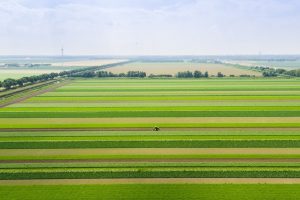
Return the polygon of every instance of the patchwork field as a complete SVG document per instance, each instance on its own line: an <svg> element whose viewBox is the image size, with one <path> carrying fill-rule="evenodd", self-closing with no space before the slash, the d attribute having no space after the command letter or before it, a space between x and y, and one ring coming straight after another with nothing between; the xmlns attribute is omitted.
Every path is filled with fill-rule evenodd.
<svg viewBox="0 0 300 200"><path fill-rule="evenodd" d="M203 80L169 79L74 79L63 86L0 109L0 194L3 199L37 199L42 195L46 199L98 199L99 195L104 199L197 199L249 199L255 197L259 199L297 199L299 195L298 189L300 181L300 79L264 79L209 79ZM152 130L156 125L161 129L156 132Z"/></svg>
<svg viewBox="0 0 300 200"><path fill-rule="evenodd" d="M166 74L176 75L178 72L188 71L192 71L198 70L204 73L207 71L210 75L214 75L216 76L218 72L222 72L226 76L233 75L239 76L240 75L250 75L261 76L261 73L237 68L233 66L221 64L205 63L183 62L134 62L136 63L131 63L124 65L122 65L107 69L107 71L114 73L126 73L129 71L145 71L148 75L153 74L155 75Z"/></svg>

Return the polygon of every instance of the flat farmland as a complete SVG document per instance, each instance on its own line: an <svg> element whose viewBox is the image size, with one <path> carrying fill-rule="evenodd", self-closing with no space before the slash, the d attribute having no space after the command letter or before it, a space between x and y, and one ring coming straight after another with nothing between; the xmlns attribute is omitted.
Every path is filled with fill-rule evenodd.
<svg viewBox="0 0 300 200"><path fill-rule="evenodd" d="M272 199L280 194L295 200L293 192L298 186L300 175L300 85L299 79L266 79L262 78L248 79L211 79L74 79L61 87L0 109L0 194L7 199L18 199L22 194L29 198L36 198L35 190L44 191L50 195L59 190L64 199L87 196L91 198L101 194L105 200L106 191L116 190L123 197L135 199L145 199L150 198L163 199L163 194L176 199L176 191L180 188L183 199L237 199L248 190L267 190L262 199ZM67 196L69 192L75 190L85 191ZM119 199L119 196L107 196L108 199ZM141 190L152 191L146 196ZM161 130L156 132L151 130L156 126ZM53 195L44 199L56 199Z"/></svg>
<svg viewBox="0 0 300 200"><path fill-rule="evenodd" d="M8 78L12 78L16 79L21 78L25 76L42 75L40 74L49 73L55 72L53 73L58 73L64 70L62 69L57 68L39 69L27 69L29 68L18 69L0 68L0 81L2 81Z"/></svg>
<svg viewBox="0 0 300 200"><path fill-rule="evenodd" d="M58 66L61 67L90 67L104 65L116 63L123 62L127 61L128 60L114 59L90 59L88 60L79 60L63 62L52 62L52 65L56 67Z"/></svg>
<svg viewBox="0 0 300 200"><path fill-rule="evenodd" d="M218 71L228 76L231 75L236 75L236 76L248 74L249 75L261 76L261 73L237 68L232 65L219 64L207 63L182 62L181 62L136 62L122 65L107 69L107 71L114 73L126 73L129 71L143 71L150 75L151 74L157 75L162 74L169 74L174 75L179 72L186 71L193 71L198 70L204 73L206 71L211 75L217 75Z"/></svg>

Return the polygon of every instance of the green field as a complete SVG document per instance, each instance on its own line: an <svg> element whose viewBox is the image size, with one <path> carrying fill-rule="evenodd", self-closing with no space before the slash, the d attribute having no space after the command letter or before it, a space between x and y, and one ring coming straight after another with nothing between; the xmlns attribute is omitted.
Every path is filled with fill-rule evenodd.
<svg viewBox="0 0 300 200"><path fill-rule="evenodd" d="M15 186L0 186L0 194L3 200L19 199L25 200L40 199L41 196L46 200L71 199L98 199L100 198L104 200L131 199L172 199L176 200L183 199L198 199L217 200L221 199L226 200L251 199L269 200L278 199L299 199L299 185L272 185L244 185L236 185L220 184L216 185L212 184L203 184L199 185L195 184L175 184L171 185L161 184L131 184L127 185L61 185L57 186L53 185Z"/></svg>
<svg viewBox="0 0 300 200"><path fill-rule="evenodd" d="M46 199L97 199L101 194L101 199L197 199L288 199L298 199L298 184L269 184L278 177L288 182L300 179L300 84L299 79L230 78L226 79L203 79L197 80L189 79L75 79L61 87L0 109L0 195L6 199L20 199L25 196L29 199L37 199L41 195ZM221 184L201 182L194 184L188 182L198 178L210 178L214 180L220 178L224 180L234 178L233 184ZM73 181L91 181L95 179L112 181L106 184L95 183L75 185ZM133 184L116 184L118 179L126 181L137 179ZM47 179L65 181L63 185L47 183ZM144 179L163 180L164 184L159 181L141 185ZM171 183L172 178L179 178L184 184ZM36 185L34 181L46 181L45 185ZM151 131L155 126L160 128L159 132ZM17 181L28 181L24 185ZM245 184L240 184L240 180L245 180Z"/></svg>

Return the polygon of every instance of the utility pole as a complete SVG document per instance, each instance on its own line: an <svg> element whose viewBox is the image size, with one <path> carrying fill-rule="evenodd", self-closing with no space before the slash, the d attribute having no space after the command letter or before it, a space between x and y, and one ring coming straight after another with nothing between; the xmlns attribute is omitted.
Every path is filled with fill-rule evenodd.
<svg viewBox="0 0 300 200"><path fill-rule="evenodd" d="M64 57L64 48L61 48L61 56Z"/></svg>

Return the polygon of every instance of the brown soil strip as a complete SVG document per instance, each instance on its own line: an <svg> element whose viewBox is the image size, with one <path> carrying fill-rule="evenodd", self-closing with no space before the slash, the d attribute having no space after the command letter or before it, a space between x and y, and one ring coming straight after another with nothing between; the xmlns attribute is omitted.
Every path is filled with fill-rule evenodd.
<svg viewBox="0 0 300 200"><path fill-rule="evenodd" d="M80 185L113 184L300 184L300 178L126 178L124 179L53 179L31 180L0 180L0 185Z"/></svg>
<svg viewBox="0 0 300 200"><path fill-rule="evenodd" d="M42 87L45 86L50 85L52 86L45 89L43 89L41 88L40 90L32 92L23 96L13 99L11 101L0 104L0 108L4 107L17 103L21 102L34 96L35 96L49 92L54 90L65 85L69 84L70 82L71 81L66 81L58 83L55 83L58 81L54 81L52 82L48 82L44 84L38 85L38 87ZM37 88L33 87L29 89L31 89L33 90ZM24 91L19 91L21 92L15 93L18 94Z"/></svg>
<svg viewBox="0 0 300 200"><path fill-rule="evenodd" d="M30 128L26 129L27 128L23 128L21 129L0 129L0 132L9 132L24 131L28 131L32 132L34 131L38 132L43 131L47 132L56 131L152 131L152 128L58 128L44 129L38 128L34 129ZM161 131L300 131L300 128L161 128Z"/></svg>
<svg viewBox="0 0 300 200"><path fill-rule="evenodd" d="M171 162L223 162L221 163L226 162L233 163L231 162L242 163L256 162L260 163L271 162L269 163L278 162L283 162L281 163L288 162L300 162L300 159L292 158L294 159L286 158L275 159L271 158L252 158L254 159L247 158L243 159L239 158L226 159L222 158L217 158L213 159L209 158L199 159L184 159L176 158L174 159L64 159L42 160L0 160L0 163L84 163L133 163L154 162L160 163Z"/></svg>

